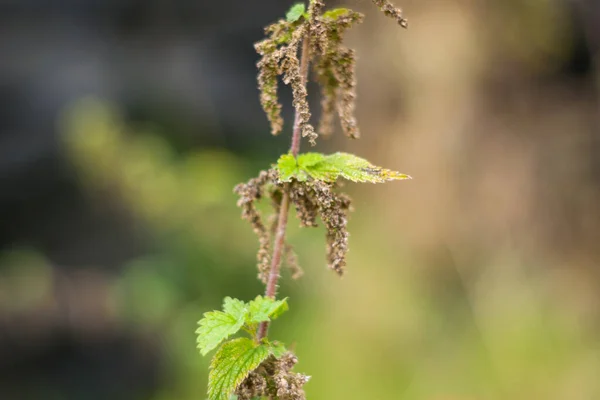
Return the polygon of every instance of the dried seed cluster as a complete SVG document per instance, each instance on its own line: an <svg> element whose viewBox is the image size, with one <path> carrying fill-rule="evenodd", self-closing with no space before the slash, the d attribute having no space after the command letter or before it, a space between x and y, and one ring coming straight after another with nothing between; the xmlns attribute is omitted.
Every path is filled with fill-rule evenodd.
<svg viewBox="0 0 600 400"><path fill-rule="evenodd" d="M346 9L338 9L333 11L325 13L317 18L317 23L313 25L313 33L311 46L313 59L313 68L321 87L321 118L319 126L319 133L325 136L331 135L334 128L335 113L337 112L344 134L350 138L356 138L360 136L356 119L354 115L356 92L356 80L355 73L356 57L354 51L343 46L344 32L355 24L362 22L363 18L362 14Z"/></svg>
<svg viewBox="0 0 600 400"><path fill-rule="evenodd" d="M263 221L260 213L256 207L256 202L263 197L266 185L273 180L276 174L273 170L260 172L258 177L250 179L248 182L236 185L233 192L240 196L236 205L242 209L242 218L250 223L255 233L259 239L259 248L257 256L259 279L266 284L269 272L271 256L271 232L266 227Z"/></svg>
<svg viewBox="0 0 600 400"><path fill-rule="evenodd" d="M403 17L401 8L396 7L387 0L372 0L373 2L385 15L394 19L398 22L398 24L404 28L408 28L408 23L407 19Z"/></svg>
<svg viewBox="0 0 600 400"><path fill-rule="evenodd" d="M305 400L306 398L303 387L309 380L308 376L298 373L292 372L293 367L298 361L297 357L291 352L287 352L281 358L270 357L260 365L257 369L250 373L242 383L238 387L235 393L238 397L238 400L250 400L256 397L261 397L276 398L280 400Z"/></svg>
<svg viewBox="0 0 600 400"><path fill-rule="evenodd" d="M292 372L293 367L298 361L297 357L292 352L288 352L272 364L272 374L275 385L275 391L272 395L281 400L305 400L306 397L302 387L307 383L310 377L299 373Z"/></svg>
<svg viewBox="0 0 600 400"><path fill-rule="evenodd" d="M333 189L334 184L314 180L307 182L293 182L290 186L290 198L295 207L302 226L309 227L317 226L316 219L318 215L325 225L326 231L327 255L328 267L340 275L344 274L346 263L346 254L348 250L348 240L349 234L347 229L348 213L351 209L351 200L346 194L336 193Z"/></svg>
<svg viewBox="0 0 600 400"><path fill-rule="evenodd" d="M278 76L282 76L284 83L292 87L294 105L303 137L308 137L310 144L315 145L318 136L310 122L311 114L307 100L307 93L298 56L298 49L305 40L308 44L308 58L312 63L316 78L321 87L321 117L318 127L319 134L326 136L331 135L334 129L335 114L338 115L342 129L348 138L358 138L360 134L355 116L356 82L355 72L356 58L355 52L343 45L345 31L363 20L363 15L348 9L340 8L322 13L324 6L323 0L311 0L307 14L295 21L280 20L264 29L268 38L254 45L261 58L257 65L259 69L258 79L261 104L270 122L273 135L280 133L283 127L283 120L281 116L281 105L277 98ZM386 0L371 0L387 16L394 18L403 28L408 26L407 20L402 16L402 11Z"/></svg>
<svg viewBox="0 0 600 400"><path fill-rule="evenodd" d="M294 181L290 183L283 183L278 180L278 174L276 170L260 171L259 177L250 179L247 183L237 185L234 190L240 197L237 204L242 210L242 218L250 222L259 239L259 249L257 255L259 278L263 283L267 281L270 265L270 254L271 242L274 235L281 203L282 194L284 190L288 191L290 199L296 210L301 226L306 227L317 227L317 216L322 220L326 230L327 256L328 267L342 276L345 269L349 234L347 229L348 213L351 209L351 200L346 194L334 192L335 184L314 180L306 182ZM303 272L298 263L297 257L291 245L285 242L284 253L287 265L290 269L294 279L301 277ZM264 197L267 191L272 202L273 214L269 217L268 230L255 204Z"/></svg>
<svg viewBox="0 0 600 400"><path fill-rule="evenodd" d="M263 396L267 391L267 381L260 372L264 372L260 366L249 374L236 389L235 393L238 400L251 400L257 397Z"/></svg>
<svg viewBox="0 0 600 400"><path fill-rule="evenodd" d="M278 100L277 92L278 84L278 76L282 75L284 83L292 87L293 95L293 103L298 117L298 121L303 137L307 137L314 146L317 135L309 121L311 116L307 99L307 93L301 72L300 63L298 59L298 49L306 33L307 27L304 23L281 20L265 28L265 33L270 37L254 45L255 49L262 56L257 65L259 69L258 80L261 104L271 124L271 131L275 135L281 132L283 125L283 120L281 116L281 105Z"/></svg>
<svg viewBox="0 0 600 400"><path fill-rule="evenodd" d="M241 183L235 186L234 191L239 197L236 205L242 209L242 218L250 223L254 232L259 237L259 248L257 255L258 278L266 284L268 279L271 259L271 248L272 238L274 237L279 215L283 190L287 184L283 184L278 181L278 173L274 170L260 171L258 177L250 179L247 183ZM303 271L298 262L297 256L291 245L285 243L284 254L287 266L290 268L293 279L298 279L303 275ZM263 198L266 194L270 197L273 213L267 218L268 223L263 222L263 218L256 206L257 202Z"/></svg>

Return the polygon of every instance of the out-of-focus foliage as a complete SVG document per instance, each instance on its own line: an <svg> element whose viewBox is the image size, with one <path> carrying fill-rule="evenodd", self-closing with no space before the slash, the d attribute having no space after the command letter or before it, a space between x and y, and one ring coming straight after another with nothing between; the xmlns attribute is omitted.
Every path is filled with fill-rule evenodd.
<svg viewBox="0 0 600 400"><path fill-rule="evenodd" d="M52 285L52 271L44 257L32 249L24 248L22 249L16 249L8 253L0 254L0 314L3 310L12 313L26 313L35 310L44 304L51 295Z"/></svg>
<svg viewBox="0 0 600 400"><path fill-rule="evenodd" d="M277 336L299 344L295 349L302 361L300 369L315 377L305 388L310 399L348 398L455 399L588 399L600 396L600 347L594 330L581 319L578 309L562 301L554 289L558 279L552 275L527 276L528 263L506 250L479 267L483 271L473 285L460 264L447 263L448 271L452 272L445 283L419 269L420 260L407 248L398 247L396 228L385 221L386 213L373 200L366 202L358 196L362 211L352 216L351 272L340 282L322 269L321 233L291 229L294 241L299 242L307 269L306 277L283 290L293 293L294 307L288 316L288 327L274 327ZM130 263L110 284L108 303L117 319L136 331L152 333L164 351L170 384L155 396L155 400L195 399L206 391L206 361L197 355L193 333L199 315L209 308L215 308L225 293L248 299L261 288L254 271L255 240L239 216L231 190L235 183L246 178L245 164L234 156L217 150L177 155L160 138L126 125L108 105L86 99L69 110L63 121L67 154L77 163L82 180L88 187L91 201L102 201L108 192L138 217L139 233L157 243L154 252ZM0 297L4 311L33 304L52 289L51 268L38 253L27 251L4 254L0 268Z"/></svg>

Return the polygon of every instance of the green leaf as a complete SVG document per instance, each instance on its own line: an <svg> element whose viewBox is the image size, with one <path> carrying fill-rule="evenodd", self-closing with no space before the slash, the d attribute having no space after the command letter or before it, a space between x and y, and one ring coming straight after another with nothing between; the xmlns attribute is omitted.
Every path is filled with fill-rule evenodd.
<svg viewBox="0 0 600 400"><path fill-rule="evenodd" d="M243 314L244 316L247 312L247 308L246 303L240 300L231 298L232 297L226 297L224 300L223 310L226 313L237 316Z"/></svg>
<svg viewBox="0 0 600 400"><path fill-rule="evenodd" d="M312 179L328 182L333 182L340 177L356 182L364 182L379 183L392 180L412 179L408 175L373 165L364 159L348 153L336 153L329 155L324 155L320 153L305 153L298 156L297 160L290 154L282 155L278 161L277 168L279 172L281 181L285 182L289 182L293 179L303 182L308 180L309 175Z"/></svg>
<svg viewBox="0 0 600 400"><path fill-rule="evenodd" d="M226 297L224 301L224 312L219 311L215 311L204 313L204 318L198 322L200 326L196 331L197 336L197 346L200 350L202 355L206 355L210 351L216 347L224 340L231 335L236 333L244 324L248 311L247 307L242 301Z"/></svg>
<svg viewBox="0 0 600 400"><path fill-rule="evenodd" d="M339 169L339 175L344 178L356 182L363 182L380 183L392 180L412 179L409 175L404 174L394 171L373 165L366 160L351 154L340 152L327 156L324 162L327 168Z"/></svg>
<svg viewBox="0 0 600 400"><path fill-rule="evenodd" d="M299 165L303 168L308 168L320 163L324 161L326 156L324 154L311 152L312 153L304 153L299 155L298 158L298 165Z"/></svg>
<svg viewBox="0 0 600 400"><path fill-rule="evenodd" d="M336 167L327 162L327 156L317 153L306 153L299 156L299 168L315 180L319 180L327 182L334 182L340 174L339 168ZM322 159L318 162L312 162L318 158L314 156L318 154Z"/></svg>
<svg viewBox="0 0 600 400"><path fill-rule="evenodd" d="M208 392L209 400L227 400L232 394L240 383L270 355L269 346L262 344L257 344L250 339L246 338L238 338L227 342L222 345L212 359L210 368L208 388Z"/></svg>
<svg viewBox="0 0 600 400"><path fill-rule="evenodd" d="M288 22L294 22L300 19L305 13L306 9L305 10L305 5L302 3L295 3L289 10L286 14L286 18Z"/></svg>
<svg viewBox="0 0 600 400"><path fill-rule="evenodd" d="M332 19L335 20L339 18L347 15L353 12L352 10L345 8L336 8L325 12L322 14L322 18Z"/></svg>
<svg viewBox="0 0 600 400"><path fill-rule="evenodd" d="M284 299L280 301L276 301L270 312L269 316L271 320L275 320L276 319L285 312L289 310L289 308L287 302L287 298Z"/></svg>
<svg viewBox="0 0 600 400"><path fill-rule="evenodd" d="M292 154L284 154L278 159L277 164L277 169L279 173L279 177L281 181L286 182L291 181L291 178L297 176L299 171L296 159Z"/></svg>
<svg viewBox="0 0 600 400"><path fill-rule="evenodd" d="M271 320L276 318L284 312L288 310L287 299L279 300L275 300L269 297L263 297L259 295L248 304L249 312L247 316L247 321L249 324L254 323L258 323Z"/></svg>

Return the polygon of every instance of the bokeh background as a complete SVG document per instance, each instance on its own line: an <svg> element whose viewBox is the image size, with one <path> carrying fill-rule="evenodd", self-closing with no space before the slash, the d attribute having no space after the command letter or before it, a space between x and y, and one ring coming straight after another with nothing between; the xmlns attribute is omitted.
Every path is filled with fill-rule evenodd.
<svg viewBox="0 0 600 400"><path fill-rule="evenodd" d="M600 46L600 3L595 0L397 0L412 25L404 32L366 0L349 0L343 4L367 13L366 22L352 31L348 43L359 51L358 115L364 138L350 142L340 134L318 144L318 151L349 150L378 164L413 175L414 180L382 185L347 185L356 207L349 225L351 233L348 274L341 280L325 267L323 229L302 230L292 221L289 231L306 275L294 282L285 271L280 293L290 297L290 311L272 327L271 336L292 344L300 359L297 369L314 377L306 388L310 400L365 399L452 400L507 399L600 400ZM294 1L274 0L97 0L77 1L1 0L0 5L0 400L188 400L205 398L208 360L195 350L195 324L205 311L219 307L225 295L248 300L263 291L255 270L256 239L236 208L232 186L253 176L287 151L290 129L273 139L257 99L254 42L262 38L262 26L282 16ZM287 87L281 91L287 120L292 120Z"/></svg>

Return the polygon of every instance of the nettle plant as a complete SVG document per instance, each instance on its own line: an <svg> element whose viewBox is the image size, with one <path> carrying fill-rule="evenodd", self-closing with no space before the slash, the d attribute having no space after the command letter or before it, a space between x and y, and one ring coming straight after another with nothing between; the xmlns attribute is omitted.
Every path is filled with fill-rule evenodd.
<svg viewBox="0 0 600 400"><path fill-rule="evenodd" d="M290 152L280 157L271 169L260 172L257 177L235 187L234 192L239 195L238 205L242 210L242 218L248 221L259 238L258 263L258 277L266 286L266 294L248 302L226 297L221 311L206 312L199 322L197 344L203 356L218 347L210 366L208 389L209 400L255 400L260 399L305 400L304 386L310 377L292 371L298 358L281 343L267 337L269 323L288 310L287 298L277 300L276 295L282 260L286 260L294 280L302 275L295 252L285 238L289 207L293 205L302 227L315 227L319 218L326 227L327 265L340 276L344 274L348 247L347 223L351 204L349 196L338 191L340 180L377 183L411 178L407 175L376 166L357 156L345 153L326 155L314 152L299 154L301 137L306 137L311 145L315 146L317 137L331 135L337 113L343 133L350 138L359 138L359 130L354 113L356 93L355 52L343 45L345 31L363 20L363 14L344 8L325 11L323 0L311 0L307 10L304 4L295 4L282 19L266 27L267 38L254 45L260 56L258 80L261 103L275 136L281 132L284 124L277 95L279 78L292 88L295 117ZM306 84L310 65L321 88L321 117L317 131L310 123L311 114L307 100ZM407 23L400 9L385 0L371 0L378 8L406 29ZM255 204L264 197L268 197L274 213L265 221ZM226 340L239 332L244 332L249 336Z"/></svg>

